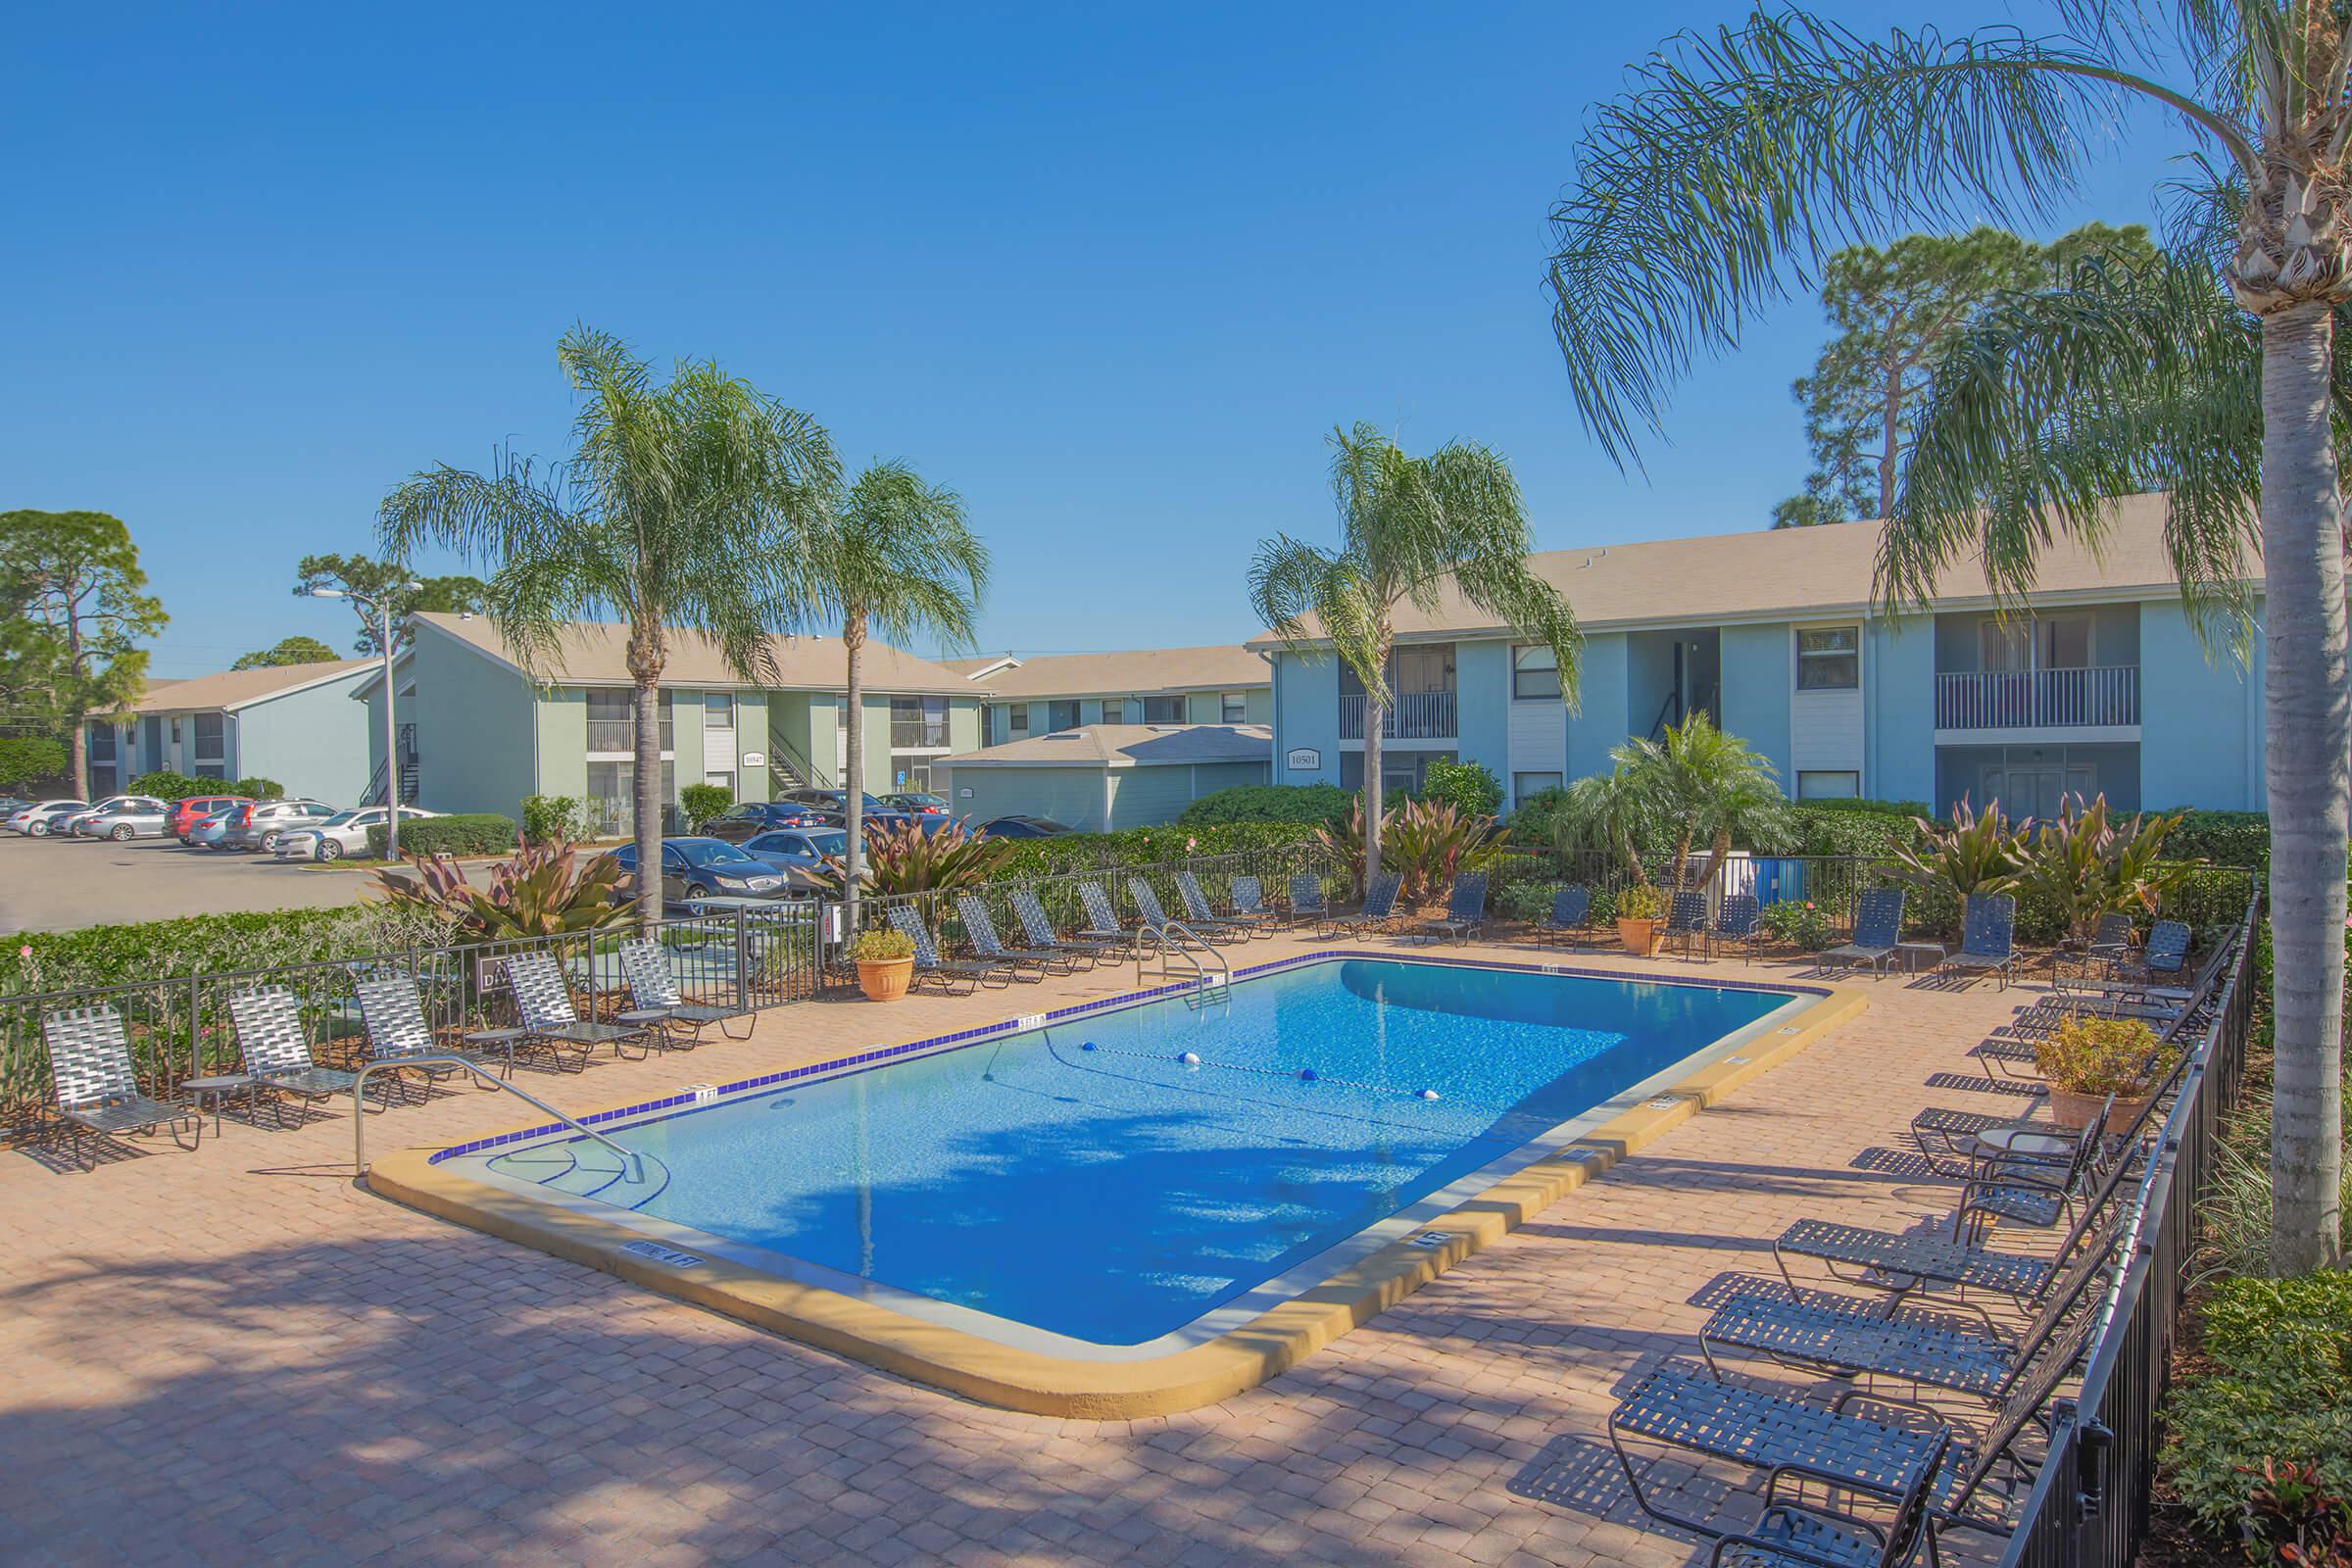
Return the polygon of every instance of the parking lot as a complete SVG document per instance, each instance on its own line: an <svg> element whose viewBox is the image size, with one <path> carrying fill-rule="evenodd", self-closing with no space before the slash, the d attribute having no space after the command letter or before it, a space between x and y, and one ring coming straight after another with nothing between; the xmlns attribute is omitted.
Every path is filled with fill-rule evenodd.
<svg viewBox="0 0 2352 1568"><path fill-rule="evenodd" d="M116 842L34 839L0 833L0 933L62 929L205 913L333 906L353 903L374 877L365 870L317 870L260 855L188 849L170 838Z"/></svg>

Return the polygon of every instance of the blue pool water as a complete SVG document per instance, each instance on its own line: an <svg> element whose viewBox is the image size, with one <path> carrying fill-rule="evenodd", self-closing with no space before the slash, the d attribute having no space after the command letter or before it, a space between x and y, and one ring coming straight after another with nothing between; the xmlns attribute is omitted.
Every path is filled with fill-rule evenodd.
<svg viewBox="0 0 2352 1568"><path fill-rule="evenodd" d="M906 1291L1104 1346L1136 1345L1180 1328L1788 1003L1788 994L1349 958L1235 982L1224 1002L1162 1001L645 1123L616 1135L659 1172L641 1189L608 1188L605 1200ZM492 1162L514 1178L536 1181L571 1161L563 1146L540 1146Z"/></svg>

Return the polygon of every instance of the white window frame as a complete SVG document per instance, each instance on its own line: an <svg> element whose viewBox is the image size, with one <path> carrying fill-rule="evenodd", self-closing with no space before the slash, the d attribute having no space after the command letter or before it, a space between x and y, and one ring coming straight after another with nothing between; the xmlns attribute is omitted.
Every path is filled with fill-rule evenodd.
<svg viewBox="0 0 2352 1568"><path fill-rule="evenodd" d="M1794 662L1792 673L1793 691L1800 696L1836 692L1856 692L1860 690L1862 627L1857 621L1826 624L1792 628ZM1835 684L1807 686L1805 679L1808 660L1823 662L1834 661L1851 661L1852 679ZM1804 642L1809 635L1843 632L1852 636L1852 647L1845 649L1807 650Z"/></svg>
<svg viewBox="0 0 2352 1568"><path fill-rule="evenodd" d="M1247 722L1247 710L1248 694L1244 692L1224 692L1220 694L1219 722L1226 724L1239 724Z"/></svg>
<svg viewBox="0 0 2352 1568"><path fill-rule="evenodd" d="M1511 651L1511 694L1514 701L1540 701L1558 702L1564 700L1556 656L1547 644L1516 644ZM1549 692L1525 693L1521 689L1521 675L1548 671L1551 678ZM1540 655L1548 660L1547 663L1525 663L1529 655Z"/></svg>
<svg viewBox="0 0 2352 1568"><path fill-rule="evenodd" d="M1795 779L1797 801L1820 800L1853 800L1862 798L1860 769L1802 769L1797 771ZM1850 793L1830 792L1824 793L1808 789L1808 780L1850 779L1853 785Z"/></svg>

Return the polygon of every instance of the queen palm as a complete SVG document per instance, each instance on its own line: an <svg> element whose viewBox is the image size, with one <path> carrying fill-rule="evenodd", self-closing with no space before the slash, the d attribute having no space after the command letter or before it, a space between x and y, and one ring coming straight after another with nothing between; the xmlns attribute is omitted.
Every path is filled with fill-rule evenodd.
<svg viewBox="0 0 2352 1568"><path fill-rule="evenodd" d="M1533 539L1516 481L1503 458L1478 443L1451 442L1421 458L1411 457L1368 422L1332 433L1332 484L1343 529L1336 552L1285 535L1262 541L1250 569L1250 590L1254 611L1295 653L1321 658L1325 642L1362 684L1365 693L1364 759L1366 875L1381 868L1382 733L1393 696L1388 677L1397 609L1408 604L1434 615L1448 592L1555 653L1564 696L1573 704L1581 640L1568 601L1525 566Z"/></svg>
<svg viewBox="0 0 2352 1568"><path fill-rule="evenodd" d="M2277 1042L2272 1265L2297 1273L2338 1258L2344 855L2352 791L2339 457L2331 430L2334 313L2352 294L2341 207L2352 141L2351 59L2337 7L2314 0L2054 0L2068 34L2042 39L2000 27L1950 40L1929 29L1868 39L1799 11L1757 12L1741 26L1681 39L1638 71L1632 90L1595 111L1577 155L1579 182L1555 212L1554 327L1587 426L1622 464L1661 430L1669 389L1697 354L1733 348L1743 323L1841 245L1898 221L2033 219L2071 186L2126 103L2158 104L2196 135L2214 170L2191 233L2142 275L2080 274L2065 289L1999 307L1947 357L1884 538L1879 590L1891 609L1925 600L1941 566L1974 553L2011 601L2031 587L2036 551L2059 532L2097 544L2119 490L2160 485L2175 496L2167 537L2183 592L2209 628L2245 623L2248 546L2260 552Z"/></svg>
<svg viewBox="0 0 2352 1568"><path fill-rule="evenodd" d="M450 547L494 568L481 595L485 613L528 674L545 682L559 667L568 622L613 616L626 626L625 663L632 682L634 832L640 919L658 920L662 906L662 780L659 695L673 631L684 629L711 639L729 669L746 682L774 677L768 632L787 626L808 603L793 543L838 476L830 440L814 422L708 363L681 363L663 383L615 337L576 326L559 344L559 361L579 401L569 457L543 469L505 453L487 474L437 465L395 486L380 506L378 533L389 557L404 560L422 543Z"/></svg>
<svg viewBox="0 0 2352 1568"><path fill-rule="evenodd" d="M872 464L821 514L803 538L808 588L815 601L840 619L846 659L846 740L844 895L849 929L855 931L863 843L863 654L869 635L900 644L927 634L959 647L970 643L989 567L987 547L969 531L964 503L956 491L927 483L906 464L892 461Z"/></svg>

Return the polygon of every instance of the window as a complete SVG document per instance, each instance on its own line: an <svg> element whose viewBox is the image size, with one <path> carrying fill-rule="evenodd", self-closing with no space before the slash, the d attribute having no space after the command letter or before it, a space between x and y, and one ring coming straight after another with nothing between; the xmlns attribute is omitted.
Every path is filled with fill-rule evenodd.
<svg viewBox="0 0 2352 1568"><path fill-rule="evenodd" d="M736 775L731 771L711 771L706 773L704 782L709 785L724 788L732 796L736 786Z"/></svg>
<svg viewBox="0 0 2352 1568"><path fill-rule="evenodd" d="M196 764L194 776L201 779L216 780L223 779L225 775L222 762L218 761L201 761Z"/></svg>
<svg viewBox="0 0 2352 1568"><path fill-rule="evenodd" d="M1183 696L1146 697L1143 702L1145 723L1181 723L1185 720Z"/></svg>
<svg viewBox="0 0 2352 1568"><path fill-rule="evenodd" d="M1852 690L1858 688L1858 627L1802 629L1797 632L1797 690L1803 691Z"/></svg>
<svg viewBox="0 0 2352 1568"><path fill-rule="evenodd" d="M195 714L194 719L195 755L199 761L211 760L218 761L223 760L223 714L216 712ZM199 776L221 776L217 773Z"/></svg>
<svg viewBox="0 0 2352 1568"><path fill-rule="evenodd" d="M1247 694L1240 692L1225 692L1220 696L1220 723L1237 724L1246 722L1247 709Z"/></svg>
<svg viewBox="0 0 2352 1568"><path fill-rule="evenodd" d="M1024 736L1029 732L1030 709L1028 704L1014 704L1008 710L1008 727L1007 731L1008 735Z"/></svg>
<svg viewBox="0 0 2352 1568"><path fill-rule="evenodd" d="M1797 774L1797 800L1846 800L1860 798L1859 772L1852 770L1799 770Z"/></svg>
<svg viewBox="0 0 2352 1568"><path fill-rule="evenodd" d="M2085 668L2091 664L2091 618L2085 614L2073 614L2042 619L2037 622L2036 652L2041 667L2055 669Z"/></svg>
<svg viewBox="0 0 2352 1568"><path fill-rule="evenodd" d="M733 730L736 722L734 694L725 692L706 692L704 696L704 722L707 730Z"/></svg>
<svg viewBox="0 0 2352 1568"><path fill-rule="evenodd" d="M1564 786L1564 774L1560 772L1515 772L1512 776L1513 802L1522 806L1539 792L1548 789L1557 789Z"/></svg>
<svg viewBox="0 0 2352 1568"><path fill-rule="evenodd" d="M891 743L895 748L938 749L947 747L947 700L943 697L892 697L891 702Z"/></svg>
<svg viewBox="0 0 2352 1568"><path fill-rule="evenodd" d="M88 731L88 754L91 760L98 762L113 762L117 756L117 730L110 724L99 723L90 725Z"/></svg>
<svg viewBox="0 0 2352 1568"><path fill-rule="evenodd" d="M1123 699L1106 699L1102 704L1102 722L1106 724L1123 724L1127 722L1127 705Z"/></svg>
<svg viewBox="0 0 2352 1568"><path fill-rule="evenodd" d="M1076 728L1079 724L1079 704L1075 701L1055 701L1048 703L1048 730L1060 731Z"/></svg>
<svg viewBox="0 0 2352 1568"><path fill-rule="evenodd" d="M584 691L587 753L634 753L633 692L626 688L591 688ZM665 752L673 748L673 719L672 693L664 689L659 693L659 746Z"/></svg>
<svg viewBox="0 0 2352 1568"><path fill-rule="evenodd" d="M1513 650L1513 698L1520 700L1559 700L1562 695L1556 658L1553 650L1547 645L1528 645Z"/></svg>
<svg viewBox="0 0 2352 1568"><path fill-rule="evenodd" d="M170 736L172 744L175 747L181 743L182 737L181 719L175 715L170 719Z"/></svg>

